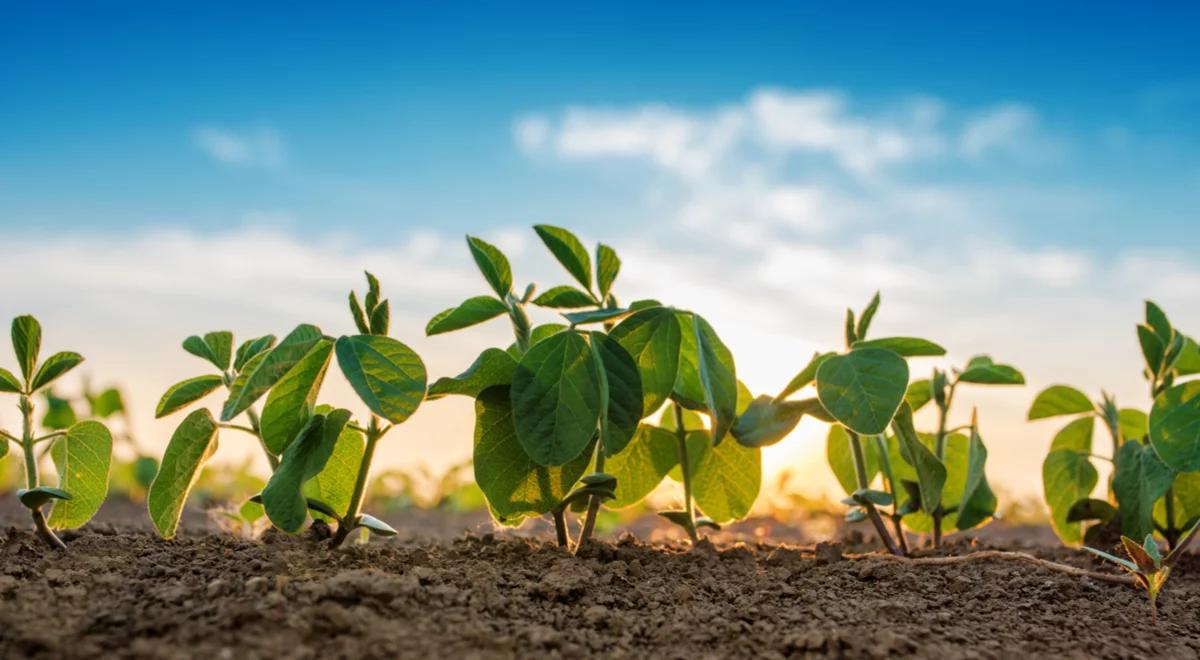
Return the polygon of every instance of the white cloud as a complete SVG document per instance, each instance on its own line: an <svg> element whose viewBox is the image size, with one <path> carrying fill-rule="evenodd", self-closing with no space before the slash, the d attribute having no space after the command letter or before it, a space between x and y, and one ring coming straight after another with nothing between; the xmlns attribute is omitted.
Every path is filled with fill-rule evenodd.
<svg viewBox="0 0 1200 660"><path fill-rule="evenodd" d="M195 146L222 164L240 167L275 168L282 166L285 160L285 146L283 136L275 129L269 126L265 126L243 131L236 131L208 125L201 125L192 129L191 137Z"/></svg>
<svg viewBox="0 0 1200 660"><path fill-rule="evenodd" d="M1025 105L1012 103L1002 105L972 119L963 128L959 143L959 147L964 156L974 159L992 152L1016 152L1028 148L1037 119L1036 113Z"/></svg>

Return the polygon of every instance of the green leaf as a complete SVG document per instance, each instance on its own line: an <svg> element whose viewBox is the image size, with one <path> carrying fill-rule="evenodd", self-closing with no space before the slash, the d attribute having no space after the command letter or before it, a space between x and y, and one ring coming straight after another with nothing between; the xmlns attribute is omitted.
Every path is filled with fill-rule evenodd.
<svg viewBox="0 0 1200 660"><path fill-rule="evenodd" d="M42 420L42 426L51 430L64 430L75 424L77 420L77 416L69 400L56 396L52 392L46 391L46 397L48 409Z"/></svg>
<svg viewBox="0 0 1200 660"><path fill-rule="evenodd" d="M215 358L214 366L223 371L228 370L231 365L233 337L232 333L228 331L216 331L205 334L203 340L208 347L211 353Z"/></svg>
<svg viewBox="0 0 1200 660"><path fill-rule="evenodd" d="M390 304L388 300L383 300L373 311L370 318L370 333L377 335L387 335L390 323Z"/></svg>
<svg viewBox="0 0 1200 660"><path fill-rule="evenodd" d="M756 398L736 420L732 428L732 434L739 443L748 447L759 447L773 445L784 439L798 424L808 409L804 402L778 401L767 394Z"/></svg>
<svg viewBox="0 0 1200 660"><path fill-rule="evenodd" d="M1191 338L1184 336L1184 344L1179 356L1176 360L1173 368L1179 376L1185 376L1200 373L1200 345Z"/></svg>
<svg viewBox="0 0 1200 660"><path fill-rule="evenodd" d="M431 385L426 398L431 401L449 395L462 395L474 397L487 388L498 385L510 385L518 362L506 351L495 348L488 348L461 374L455 377L442 377Z"/></svg>
<svg viewBox="0 0 1200 660"><path fill-rule="evenodd" d="M1119 410L1119 426L1122 438L1126 440L1131 440L1146 441L1149 430L1149 418L1147 414L1137 409L1131 408L1124 408Z"/></svg>
<svg viewBox="0 0 1200 660"><path fill-rule="evenodd" d="M348 425L342 430L324 467L317 475L306 482L302 490L304 497L323 502L339 516L345 516L348 510L365 449L365 440L362 433L352 428ZM312 517L328 521L329 516L315 512Z"/></svg>
<svg viewBox="0 0 1200 660"><path fill-rule="evenodd" d="M829 351L828 353L814 353L809 362L788 384L776 397L776 399L782 400L816 380L817 369L828 359L838 354Z"/></svg>
<svg viewBox="0 0 1200 660"><path fill-rule="evenodd" d="M624 449L635 433L642 417L643 397L637 364L617 341L604 333L589 332L594 359L598 360L597 371L603 376L602 381L606 387L606 405L602 406L600 422L601 440L606 456L612 456Z"/></svg>
<svg viewBox="0 0 1200 660"><path fill-rule="evenodd" d="M1079 500L1073 504L1067 512L1066 521L1072 523L1076 522L1095 521L1107 522L1118 514L1117 509L1105 500L1087 498Z"/></svg>
<svg viewBox="0 0 1200 660"><path fill-rule="evenodd" d="M901 455L906 462L914 468L921 493L921 509L928 514L935 511L942 502L943 488L947 480L947 468L934 452L921 441L913 425L912 409L906 405L901 405L892 422L892 428L898 440Z"/></svg>
<svg viewBox="0 0 1200 660"><path fill-rule="evenodd" d="M333 342L322 339L271 388L261 414L261 434L264 445L273 455L280 455L297 435L311 416L329 364L333 349Z"/></svg>
<svg viewBox="0 0 1200 660"><path fill-rule="evenodd" d="M348 301L351 314L357 328L361 334L370 334L371 330L367 318L366 313L359 301L356 292L350 290Z"/></svg>
<svg viewBox="0 0 1200 660"><path fill-rule="evenodd" d="M711 435L713 444L718 445L731 428L736 418L738 393L738 383L732 354L705 319L697 314L692 314L693 330L697 346L697 370L704 394L707 411L712 421ZM708 514L720 523L721 517Z"/></svg>
<svg viewBox="0 0 1200 660"><path fill-rule="evenodd" d="M272 335L266 335L252 340L248 340L239 346L235 358L233 367L237 371L241 371L249 362L249 361L263 352L273 347L275 343L275 337Z"/></svg>
<svg viewBox="0 0 1200 660"><path fill-rule="evenodd" d="M1074 388L1064 385L1053 385L1040 392L1029 410L1028 420L1036 420L1055 416L1088 413L1093 412L1093 405L1085 394Z"/></svg>
<svg viewBox="0 0 1200 660"><path fill-rule="evenodd" d="M848 354L831 357L822 364L817 373L817 390L819 399L826 410L845 426L863 435L877 435L883 433L904 400L908 379L908 367L904 359L892 351L878 348L855 349Z"/></svg>
<svg viewBox="0 0 1200 660"><path fill-rule="evenodd" d="M189 336L183 341L182 346L187 352L207 361L214 366L223 370L229 366L226 362L226 367L221 367L222 359L214 350L213 346L205 340L208 336L221 334L218 332L207 334L203 337L196 335Z"/></svg>
<svg viewBox="0 0 1200 660"><path fill-rule="evenodd" d="M125 408L122 395L120 391L114 387L110 387L95 395L87 394L91 411L93 416L99 418L107 418L119 412L124 412Z"/></svg>
<svg viewBox="0 0 1200 660"><path fill-rule="evenodd" d="M598 290L602 299L607 297L611 291L612 285L618 274L621 266L621 262L614 249L604 244L598 244L596 251L596 280Z"/></svg>
<svg viewBox="0 0 1200 660"><path fill-rule="evenodd" d="M339 337L335 349L340 368L360 398L371 411L395 424L401 423L414 413L424 398L426 387L426 369L419 356L406 345L394 339L382 336L355 335Z"/></svg>
<svg viewBox="0 0 1200 660"><path fill-rule="evenodd" d="M1144 358L1151 373L1157 373L1161 370L1165 349L1165 345L1163 340L1158 337L1153 329L1143 324L1137 325L1137 334Z"/></svg>
<svg viewBox="0 0 1200 660"><path fill-rule="evenodd" d="M649 307L636 312L625 319L611 330L610 334L634 359L638 367L643 397L642 417L646 417L658 410L671 394L679 371L681 338L681 328L674 311L661 307Z"/></svg>
<svg viewBox="0 0 1200 660"><path fill-rule="evenodd" d="M918 411L926 405L933 397L932 383L929 379L916 380L909 384L905 394L905 400L914 412Z"/></svg>
<svg viewBox="0 0 1200 660"><path fill-rule="evenodd" d="M217 449L218 426L207 409L197 409L185 417L170 439L163 455L161 466L147 494L147 503L151 519L158 533L163 537L169 539L174 537L184 504L204 465Z"/></svg>
<svg viewBox="0 0 1200 660"><path fill-rule="evenodd" d="M1178 471L1189 472L1200 470L1200 381L1193 380L1170 388L1158 395L1153 404L1149 418L1149 436L1151 444L1163 462Z"/></svg>
<svg viewBox="0 0 1200 660"><path fill-rule="evenodd" d="M826 440L826 454L827 460L837 480L847 494L851 494L859 488L850 437L844 428L834 424L829 430ZM879 459L873 443L864 443L864 460L868 485L872 483L880 470Z"/></svg>
<svg viewBox="0 0 1200 660"><path fill-rule="evenodd" d="M1056 533L1065 543L1077 543L1082 540L1083 528L1078 522L1069 520L1070 509L1080 500L1089 497L1097 482L1098 475L1088 456L1091 451L1094 426L1094 418L1089 416L1075 420L1062 429L1054 438L1050 451L1044 460L1042 469L1044 495L1051 512L1051 523Z"/></svg>
<svg viewBox="0 0 1200 660"><path fill-rule="evenodd" d="M953 522L954 529L962 530L971 529L990 520L995 514L998 504L997 499L985 476L969 499L959 505L957 514Z"/></svg>
<svg viewBox="0 0 1200 660"><path fill-rule="evenodd" d="M692 475L693 495L698 506L707 516L719 524L743 518L750 512L761 486L761 449L745 447L735 442L724 442L703 452Z"/></svg>
<svg viewBox="0 0 1200 660"><path fill-rule="evenodd" d="M577 312L563 313L562 315L571 325L581 325L619 320L632 314L632 310L620 308L607 308L602 309Z"/></svg>
<svg viewBox="0 0 1200 660"><path fill-rule="evenodd" d="M546 308L573 309L591 307L597 304L590 294L568 285L564 285L551 288L540 295L532 301L535 305Z"/></svg>
<svg viewBox="0 0 1200 660"><path fill-rule="evenodd" d="M510 265L508 260L498 248L478 238L467 236L467 242L473 258L485 279L499 297L503 298L511 292L513 279Z"/></svg>
<svg viewBox="0 0 1200 660"><path fill-rule="evenodd" d="M468 299L456 307L445 310L433 317L426 326L426 336L431 336L465 328L484 322L506 313L509 309L503 302L490 296L477 296Z"/></svg>
<svg viewBox="0 0 1200 660"><path fill-rule="evenodd" d="M17 393L21 392L23 388L21 383L11 372L6 369L0 368L0 392Z"/></svg>
<svg viewBox="0 0 1200 660"><path fill-rule="evenodd" d="M965 469L964 487L958 501L963 505L970 503L980 493L987 487L986 483L985 466L988 454L987 450L978 431L977 427L973 422L968 442L967 459ZM974 516L965 517L961 505L956 525L958 529L969 529L984 521ZM974 512L988 518L994 511L983 512L979 511Z"/></svg>
<svg viewBox="0 0 1200 660"><path fill-rule="evenodd" d="M222 421L228 421L244 411L265 394L273 386L324 337L320 329L313 325L303 324L298 326L277 345L268 352L262 354L264 358L249 362L235 380L230 389L229 396L223 408L221 417Z"/></svg>
<svg viewBox="0 0 1200 660"><path fill-rule="evenodd" d="M509 386L497 386L483 390L476 399L475 407L476 417L473 459L475 479L488 501L489 507L500 522L508 524L524 517L545 514L557 507L591 463L592 451L583 451L560 467L545 467L534 462L525 451L517 437L514 425L510 390Z"/></svg>
<svg viewBox="0 0 1200 660"><path fill-rule="evenodd" d="M1155 501L1164 495L1173 483L1175 473L1157 457L1152 448L1137 442L1126 442L1120 447L1115 458L1116 465L1112 480L1112 491L1118 503L1122 533L1139 538L1153 532L1153 509Z"/></svg>
<svg viewBox="0 0 1200 660"><path fill-rule="evenodd" d="M871 348L877 348L886 349L904 357L941 356L947 352L943 347L929 340L913 337L888 337L871 340L858 340L853 344L852 349Z"/></svg>
<svg viewBox="0 0 1200 660"><path fill-rule="evenodd" d="M563 228L543 224L534 226L534 229L546 246L576 281L586 289L591 290L591 266L588 251L574 234Z"/></svg>
<svg viewBox="0 0 1200 660"><path fill-rule="evenodd" d="M42 330L39 322L32 315L23 315L13 319L11 330L11 337L14 350L21 372L27 383L33 377L38 355L40 351Z"/></svg>
<svg viewBox="0 0 1200 660"><path fill-rule="evenodd" d="M544 466L564 465L579 455L596 432L601 410L600 375L591 357L589 344L577 332L564 332L552 336L534 345L521 359L514 374L511 392L517 439L533 461Z"/></svg>
<svg viewBox="0 0 1200 660"><path fill-rule="evenodd" d="M617 479L616 498L604 504L611 509L621 509L634 505L653 491L678 462L677 440L673 433L665 429L649 425L641 425L625 449L606 461L605 470Z"/></svg>
<svg viewBox="0 0 1200 660"><path fill-rule="evenodd" d="M156 418L161 418L183 408L205 396L220 387L224 382L222 377L218 375L203 375L179 382L169 388L161 398L156 408Z"/></svg>
<svg viewBox="0 0 1200 660"><path fill-rule="evenodd" d="M302 526L307 518L307 501L303 494L303 484L321 472L332 455L335 445L351 416L349 410L337 409L327 415L315 414L306 423L295 439L282 454L280 462L262 492L262 501L268 517L275 526L288 533L294 533Z"/></svg>
<svg viewBox="0 0 1200 660"><path fill-rule="evenodd" d="M71 495L65 491L57 488L43 486L30 489L17 489L16 493L19 501L26 507L31 510L37 510L52 500L67 500L71 499Z"/></svg>
<svg viewBox="0 0 1200 660"><path fill-rule="evenodd" d="M857 323L855 330L855 336L861 340L866 337L868 331L873 318L879 307L881 300L880 293L877 291L864 309Z"/></svg>
<svg viewBox="0 0 1200 660"><path fill-rule="evenodd" d="M84 358L80 354L73 352L60 352L52 355L40 365L33 379L31 390L36 392L82 362Z"/></svg>
<svg viewBox="0 0 1200 660"><path fill-rule="evenodd" d="M363 271L368 283L368 291L364 299L364 312L368 317L373 314L376 307L379 303L380 293L380 284L378 278L368 271Z"/></svg>
<svg viewBox="0 0 1200 660"><path fill-rule="evenodd" d="M72 426L63 437L54 441L50 453L58 473L58 487L71 494L71 498L55 503L48 520L49 526L55 529L78 528L93 517L105 500L108 490L109 471L112 452L112 436L103 424L93 421L83 421Z"/></svg>
<svg viewBox="0 0 1200 660"><path fill-rule="evenodd" d="M1157 305L1148 299L1145 303L1145 317L1147 326L1155 333L1164 345L1168 344L1171 340L1174 333L1171 325L1164 311Z"/></svg>
<svg viewBox="0 0 1200 660"><path fill-rule="evenodd" d="M958 381L979 384L1008 385L1017 385L1024 384L1025 380L1021 372L1008 365L994 363L989 356L976 356L969 361L967 367L958 377Z"/></svg>
<svg viewBox="0 0 1200 660"><path fill-rule="evenodd" d="M541 341L560 332L567 330L567 325L558 323L546 323L534 327L530 334L530 346L535 345ZM515 342L514 342L507 347L506 352L515 360L519 361L523 354Z"/></svg>

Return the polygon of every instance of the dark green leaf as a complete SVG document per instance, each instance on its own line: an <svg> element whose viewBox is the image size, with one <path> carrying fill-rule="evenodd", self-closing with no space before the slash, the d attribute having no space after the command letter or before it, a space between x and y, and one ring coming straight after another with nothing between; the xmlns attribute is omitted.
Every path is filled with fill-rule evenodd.
<svg viewBox="0 0 1200 660"><path fill-rule="evenodd" d="M501 301L489 296L477 296L469 299L456 307L445 310L433 317L426 326L426 335L430 336L444 333L472 326L484 322L508 312L508 307Z"/></svg>
<svg viewBox="0 0 1200 660"><path fill-rule="evenodd" d="M368 291L364 298L364 312L369 318L373 313L380 300L380 284L378 278L368 271L363 271L368 283Z"/></svg>
<svg viewBox="0 0 1200 660"><path fill-rule="evenodd" d="M247 363L230 388L230 394L223 408L221 417L223 421L228 421L244 411L265 394L273 386L324 337L320 329L313 325L303 324L298 326L277 345L268 352L262 354L265 358Z"/></svg>
<svg viewBox="0 0 1200 660"><path fill-rule="evenodd" d="M172 538L175 534L184 503L200 474L201 469L216 450L218 426L207 409L199 409L187 415L172 436L163 455L161 466L147 494L147 503L151 519L158 533L165 538Z"/></svg>
<svg viewBox="0 0 1200 660"><path fill-rule="evenodd" d="M316 476L322 471L333 453L334 447L350 418L349 410L339 409L332 412L327 416L319 414L311 416L294 440L283 453L279 465L272 474L262 493L262 501L268 517L275 526L286 532L293 533L301 527L307 518L307 503L302 491L304 483Z"/></svg>
<svg viewBox="0 0 1200 660"><path fill-rule="evenodd" d="M1137 332L1139 341L1145 361L1151 373L1157 373L1161 370L1165 347L1163 340L1156 335L1153 329L1143 324L1137 325Z"/></svg>
<svg viewBox="0 0 1200 660"><path fill-rule="evenodd" d="M22 384L11 372L6 369L0 368L0 392L17 393L22 392Z"/></svg>
<svg viewBox="0 0 1200 660"><path fill-rule="evenodd" d="M899 408L892 423L892 428L899 442L900 454L907 463L914 468L921 493L921 509L927 513L935 511L942 502L942 491L947 479L947 468L933 451L921 441L913 425L912 409L903 403Z"/></svg>
<svg viewBox="0 0 1200 660"><path fill-rule="evenodd" d="M908 367L904 359L892 351L878 348L855 349L848 354L831 357L822 364L817 373L817 385L818 397L827 411L848 428L864 435L875 435L883 433L904 400L908 379Z"/></svg>
<svg viewBox="0 0 1200 660"><path fill-rule="evenodd" d="M494 348L488 348L461 374L455 377L444 377L439 379L429 387L427 399L431 400L454 394L474 397L487 388L498 385L510 385L518 362L506 351Z"/></svg>
<svg viewBox="0 0 1200 660"><path fill-rule="evenodd" d="M590 259L587 251L577 237L568 230L559 227L544 225L534 225L534 229L546 246L576 281L586 289L591 290L591 268Z"/></svg>
<svg viewBox="0 0 1200 660"><path fill-rule="evenodd" d="M358 299L356 293L352 290L349 294L349 306L351 314L357 328L361 334L370 334L371 330L367 318L366 314Z"/></svg>
<svg viewBox="0 0 1200 660"><path fill-rule="evenodd" d="M370 333L377 335L387 335L390 323L390 301L384 300L373 311L370 318Z"/></svg>
<svg viewBox="0 0 1200 660"><path fill-rule="evenodd" d="M108 491L109 471L112 453L112 436L103 424L93 421L83 421L72 426L64 437L55 440L50 452L58 473L58 487L71 494L71 499L55 503L47 522L50 527L57 529L78 528L93 517L105 500Z"/></svg>
<svg viewBox="0 0 1200 660"><path fill-rule="evenodd" d="M251 359L274 346L275 338L273 335L266 335L245 342L238 348L233 365L235 370L241 371Z"/></svg>
<svg viewBox="0 0 1200 660"><path fill-rule="evenodd" d="M503 253L496 247L478 238L467 236L467 242L473 258L485 279L499 297L503 298L510 293L512 286L512 274L509 262Z"/></svg>
<svg viewBox="0 0 1200 660"><path fill-rule="evenodd" d="M958 377L958 381L979 384L1014 385L1024 384L1025 380L1021 372L1008 365L994 363L989 356L976 356L970 360L966 368Z"/></svg>
<svg viewBox="0 0 1200 660"><path fill-rule="evenodd" d="M803 402L779 401L768 395L764 395L755 399L746 410L736 420L732 429L733 436L739 443L749 447L759 447L772 445L784 439L798 424L808 409Z"/></svg>
<svg viewBox="0 0 1200 660"><path fill-rule="evenodd" d="M590 331L589 335L594 358L597 362L597 370L606 389L603 393L604 404L601 409L600 426L600 437L606 456L612 456L624 449L632 438L642 417L643 397L638 367L633 359L617 341L604 333Z"/></svg>
<svg viewBox="0 0 1200 660"><path fill-rule="evenodd" d="M1178 471L1189 472L1200 470L1200 382L1195 380L1172 387L1158 395L1154 402L1149 418L1149 437L1154 449L1163 462Z"/></svg>
<svg viewBox="0 0 1200 660"><path fill-rule="evenodd" d="M1034 420L1056 416L1086 413L1093 412L1093 405L1086 395L1074 388L1064 385L1054 385L1040 392L1029 410L1028 419Z"/></svg>
<svg viewBox="0 0 1200 660"><path fill-rule="evenodd" d="M39 322L32 315L23 315L13 319L11 330L11 337L14 350L21 372L27 382L32 379L40 350L42 330Z"/></svg>
<svg viewBox="0 0 1200 660"><path fill-rule="evenodd" d="M564 285L551 288L537 297L532 302L539 307L562 309L575 309L595 306L597 303L590 294L568 285Z"/></svg>
<svg viewBox="0 0 1200 660"><path fill-rule="evenodd" d="M126 411L121 393L117 388L108 388L95 395L89 394L87 395L93 416L102 419L107 418L117 413Z"/></svg>
<svg viewBox="0 0 1200 660"><path fill-rule="evenodd" d="M263 443L272 454L280 455L297 435L311 416L329 364L333 349L333 342L322 339L271 388L261 414L261 430Z"/></svg>
<svg viewBox="0 0 1200 660"><path fill-rule="evenodd" d="M161 418L183 408L205 396L221 386L224 382L222 377L218 375L203 375L179 382L169 388L160 399L156 409L156 418Z"/></svg>
<svg viewBox="0 0 1200 660"><path fill-rule="evenodd" d="M562 315L571 325L581 325L619 320L632 314L632 310L620 308L607 308L603 309L578 312L563 313Z"/></svg>
<svg viewBox="0 0 1200 660"><path fill-rule="evenodd" d="M946 351L943 347L931 341L913 337L889 337L871 340L858 340L851 346L855 349L866 348L877 348L886 349L904 357L939 356L944 355Z"/></svg>
<svg viewBox="0 0 1200 660"><path fill-rule="evenodd" d="M784 399L808 385L815 380L817 371L822 364L828 359L835 356L837 353L830 352L828 353L815 353L808 363L788 384L776 397L776 399Z"/></svg>
<svg viewBox="0 0 1200 660"><path fill-rule="evenodd" d="M71 495L67 492L57 488L43 486L30 489L17 489L16 493L19 501L26 507L32 510L40 509L44 505L52 500L71 500Z"/></svg>
<svg viewBox="0 0 1200 660"><path fill-rule="evenodd" d="M705 319L697 314L692 314L692 327L697 347L697 372L703 389L707 411L712 422L712 443L718 445L731 428L736 418L738 391L738 383L732 354ZM710 512L705 512L718 521L725 520Z"/></svg>
<svg viewBox="0 0 1200 660"><path fill-rule="evenodd" d="M604 244L598 244L596 252L596 282L601 298L607 297L611 291L612 285L618 274L621 266L621 262L615 251L610 247Z"/></svg>
<svg viewBox="0 0 1200 660"><path fill-rule="evenodd" d="M914 412L918 411L926 405L933 397L931 381L927 379L922 379L911 382L906 390L905 399Z"/></svg>
<svg viewBox="0 0 1200 660"><path fill-rule="evenodd" d="M339 337L335 349L340 368L359 397L372 412L395 424L405 421L418 407L424 398L426 386L426 370L419 356L406 345L394 339L382 336L355 335Z"/></svg>
<svg viewBox="0 0 1200 660"><path fill-rule="evenodd" d="M867 335L870 325L879 307L881 300L880 293L877 291L864 309L858 320L854 335L860 340L864 339Z"/></svg>
<svg viewBox="0 0 1200 660"><path fill-rule="evenodd" d="M1126 442L1120 447L1115 458L1116 465L1112 480L1112 490L1117 500L1120 514L1122 533L1140 538L1153 531L1153 509L1155 501L1164 495L1173 483L1174 472L1158 458L1152 448L1137 442Z"/></svg>
<svg viewBox="0 0 1200 660"><path fill-rule="evenodd" d="M1086 498L1078 501L1071 505L1066 516L1066 521L1072 523L1097 520L1103 522L1107 522L1117 515L1118 511L1108 501L1091 498Z"/></svg>
<svg viewBox="0 0 1200 660"><path fill-rule="evenodd" d="M1165 313L1160 307L1148 299L1145 303L1145 312L1146 324L1158 337L1163 345L1168 344L1171 340L1174 333L1171 325Z"/></svg>
<svg viewBox="0 0 1200 660"><path fill-rule="evenodd" d="M517 437L527 454L539 465L550 466L564 465L578 456L596 432L601 410L600 375L591 357L589 343L576 332L563 332L538 342L521 359L514 374L511 392Z"/></svg>
<svg viewBox="0 0 1200 660"><path fill-rule="evenodd" d="M673 311L662 307L649 307L632 314L612 329L610 336L621 344L637 363L643 395L642 416L649 416L659 409L670 395L679 371L681 329Z"/></svg>

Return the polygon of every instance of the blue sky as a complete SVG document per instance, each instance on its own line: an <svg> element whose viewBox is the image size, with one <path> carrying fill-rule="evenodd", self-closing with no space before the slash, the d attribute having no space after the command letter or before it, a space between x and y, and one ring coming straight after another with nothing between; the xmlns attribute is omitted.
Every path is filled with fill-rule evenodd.
<svg viewBox="0 0 1200 660"><path fill-rule="evenodd" d="M531 3L261 7L106 2L79 5L5 7L0 25L0 223L9 257L0 262L0 314L36 312L47 325L47 341L87 353L95 380L120 380L145 403L197 368L176 346L185 335L226 326L239 334L282 331L303 320L345 330L344 293L370 267L392 291L396 335L420 350L434 376L458 372L481 347L507 341L502 326L428 340L421 331L429 316L481 290L460 239L465 231L483 235L511 252L520 278L560 284L562 276L536 243L527 225L549 221L615 245L625 258L622 289L704 311L738 355L739 373L755 391L777 390L814 350L836 344L841 310L884 290L881 331L929 336L949 346L948 366L984 350L1023 367L1031 385L1020 391L965 395L994 432L1017 449L993 461L1019 492L1037 491L1029 476L1053 430L1022 423L1024 409L1040 385L1066 380L1094 392L1105 386L1131 405L1145 405L1132 331L1143 297L1158 299L1181 327L1199 327L1200 175L1200 13L1195 8L985 3L820 5L639 2L583 8ZM470 406L438 401L409 424L391 460L445 464L470 453ZM775 464L819 464L822 428L805 425ZM137 422L150 441L165 439L173 422Z"/></svg>

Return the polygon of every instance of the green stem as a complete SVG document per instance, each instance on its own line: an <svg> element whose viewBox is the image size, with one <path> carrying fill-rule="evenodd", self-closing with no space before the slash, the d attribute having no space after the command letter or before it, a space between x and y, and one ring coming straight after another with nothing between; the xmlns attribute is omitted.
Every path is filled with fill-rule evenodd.
<svg viewBox="0 0 1200 660"><path fill-rule="evenodd" d="M856 479L859 489L864 490L869 489L869 483L865 461L865 455L861 443L861 438L856 432L846 429L849 438L855 465ZM878 511L870 501L864 498L861 504L866 511L879 537L889 552L894 555L903 556L887 529Z"/></svg>
<svg viewBox="0 0 1200 660"><path fill-rule="evenodd" d="M279 467L279 457L272 453L266 444L261 432L261 421L257 412L252 407L245 410L251 425L250 430L258 439L265 455L266 455L272 473Z"/></svg>
<svg viewBox="0 0 1200 660"><path fill-rule="evenodd" d="M900 505L897 488L896 488L885 439L881 434L874 437L876 449L878 454L884 479L885 490L892 496L892 512L890 516L901 551L905 557L910 553L902 525L902 517L899 513Z"/></svg>
<svg viewBox="0 0 1200 660"><path fill-rule="evenodd" d="M957 377L949 386L944 405L939 405L939 420L935 446L937 460L944 462L944 458L948 439L947 426L948 415L952 402L957 382ZM936 510L931 513L933 548L940 548L942 540L942 520L944 515L940 503Z"/></svg>
<svg viewBox="0 0 1200 660"><path fill-rule="evenodd" d="M699 540L695 525L695 518L692 494L691 475L686 439L686 431L681 406L674 402L672 406L676 427L675 432L677 440L678 451L684 491L686 524L685 528L691 541L695 543Z"/></svg>
<svg viewBox="0 0 1200 660"><path fill-rule="evenodd" d="M577 549L583 547L590 539L593 533L598 512L602 500L600 495L593 495L590 499L584 522L577 545ZM603 442L596 442L596 451L594 472L603 472L605 459L603 446Z"/></svg>
<svg viewBox="0 0 1200 660"><path fill-rule="evenodd" d="M330 543L331 548L339 547L345 540L349 534L357 525L365 492L371 464L377 443L388 428L379 428L379 418L373 414L368 429L364 452L360 465L353 492L345 515L339 522L337 531Z"/></svg>
<svg viewBox="0 0 1200 660"><path fill-rule="evenodd" d="M23 427L21 443L25 460L26 484L28 489L33 489L39 487L39 479L37 463L34 447L36 440L33 434L33 404L29 396L23 394L20 398L19 405L23 420ZM66 546L48 526L44 515L39 507L31 509L31 516L34 523L37 535L52 548L65 551Z"/></svg>

